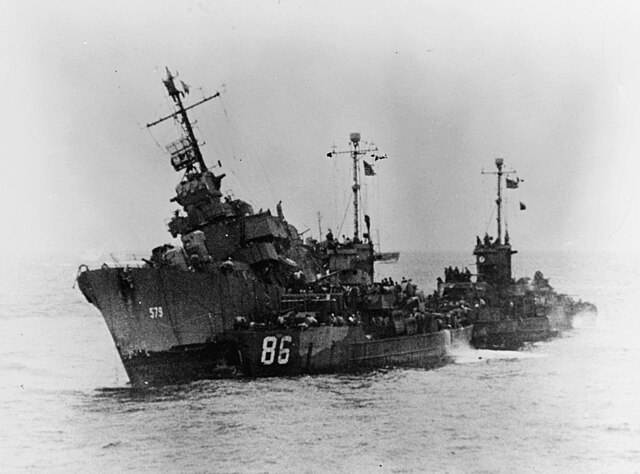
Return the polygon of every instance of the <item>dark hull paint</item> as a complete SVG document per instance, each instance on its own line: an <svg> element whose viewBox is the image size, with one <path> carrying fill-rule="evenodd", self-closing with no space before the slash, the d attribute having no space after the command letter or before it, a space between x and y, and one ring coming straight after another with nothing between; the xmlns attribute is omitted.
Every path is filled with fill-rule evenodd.
<svg viewBox="0 0 640 474"><path fill-rule="evenodd" d="M245 317L252 320L275 308L280 296L279 286L263 284L249 272L212 270L208 272L196 272L142 267L129 269L117 268L106 268L82 272L78 278L79 287L88 300L98 308L103 316L120 354L123 359L143 353L164 353L176 347L190 347L211 342L220 334L233 329L235 317Z"/></svg>
<svg viewBox="0 0 640 474"><path fill-rule="evenodd" d="M142 387L186 383L197 380L248 377L294 376L304 374L337 373L359 372L388 367L418 367L428 369L441 366L450 361L451 349L471 342L472 327L378 340L367 340L361 327L319 327L307 330L291 329L263 331L241 331L230 333L226 342L210 343L199 346L179 348L158 353L137 354L123 359L125 368L134 387Z"/></svg>
<svg viewBox="0 0 640 474"><path fill-rule="evenodd" d="M549 320L545 317L539 317L537 318L528 318L521 320L508 320L488 322L478 322L474 323L474 327L472 341L473 346L479 349L517 350L527 343L544 341L557 336L558 331L549 325Z"/></svg>
<svg viewBox="0 0 640 474"><path fill-rule="evenodd" d="M138 388L153 386L172 385L188 383L194 381L208 379L235 378L242 376L239 366L240 359L235 348L215 343L209 343L196 346L176 348L165 352L142 353L122 358L123 364L133 387Z"/></svg>

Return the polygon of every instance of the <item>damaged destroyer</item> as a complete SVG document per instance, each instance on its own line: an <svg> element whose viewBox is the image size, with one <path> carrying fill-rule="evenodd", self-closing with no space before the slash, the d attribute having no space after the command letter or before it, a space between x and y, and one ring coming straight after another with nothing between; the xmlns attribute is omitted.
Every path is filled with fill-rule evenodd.
<svg viewBox="0 0 640 474"><path fill-rule="evenodd" d="M178 121L183 136L167 147L174 170L183 174L172 200L180 206L168 224L170 235L181 238L181 246L163 245L153 249L149 258L134 265L105 265L94 270L82 265L76 281L87 300L101 312L133 387L189 382L200 379L352 371L390 366L434 367L447 361L452 346L469 342L473 330L468 320L429 312L424 295L410 282L374 281L374 246L370 236L370 218L364 215L367 231L360 233L359 191L360 159L360 134L351 133L349 154L353 161L354 238L339 241L329 234L324 241L303 240L295 227L286 220L279 202L275 212L255 212L249 203L220 192L224 174L217 174L207 167L186 111L219 95L210 96L188 107L181 102L188 90L177 87L174 75L168 70L164 84L175 106L175 112L147 126L171 119Z"/></svg>

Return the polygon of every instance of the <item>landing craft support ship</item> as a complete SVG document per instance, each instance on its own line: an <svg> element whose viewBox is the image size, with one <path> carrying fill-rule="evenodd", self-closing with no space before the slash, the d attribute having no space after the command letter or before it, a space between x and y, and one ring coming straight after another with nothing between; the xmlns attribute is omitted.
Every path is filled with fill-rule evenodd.
<svg viewBox="0 0 640 474"><path fill-rule="evenodd" d="M483 239L477 238L473 254L476 258L477 275L474 283L469 272L448 268L445 272L445 281L439 278L437 294L431 301L431 306L449 309L472 319L474 328L472 342L476 348L503 349L517 349L526 343L546 340L573 326L573 319L582 313L596 313L597 309L593 304L574 300L566 295L557 293L540 272L536 272L533 279L522 278L515 282L512 276L511 256L518 252L512 249L508 232L502 233L503 220L502 213L502 177L516 172L503 170L503 159L497 158L495 162L497 172L484 174L495 174L497 178L497 236L495 240L487 235ZM518 187L520 180L506 178L507 188L514 189Z"/></svg>
<svg viewBox="0 0 640 474"><path fill-rule="evenodd" d="M184 173L171 200L181 206L169 223L169 232L182 240L179 247L168 244L154 248L149 258L138 265L79 269L78 284L86 299L101 311L132 385L138 387L225 377L290 375L305 373L353 371L389 366L431 367L444 363L452 346L469 341L473 328L462 318L453 322L425 311L426 300L413 284L374 283L374 251L370 236L370 220L366 215L367 233L360 234L358 203L360 161L359 134L352 134L350 156L353 162L354 238L341 243L329 236L326 241L304 244L296 228L287 222L279 202L275 216L268 211L255 213L251 205L221 193L222 174L215 174L206 165L186 111L219 95L214 95L186 108L182 101L189 89L179 89L169 69L164 83L177 111L147 126L173 118L180 124L184 136L167 147L174 170Z"/></svg>

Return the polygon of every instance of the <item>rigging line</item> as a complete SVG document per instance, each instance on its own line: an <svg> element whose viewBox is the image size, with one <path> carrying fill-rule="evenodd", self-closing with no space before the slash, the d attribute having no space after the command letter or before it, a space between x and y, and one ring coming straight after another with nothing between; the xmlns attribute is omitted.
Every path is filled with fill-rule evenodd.
<svg viewBox="0 0 640 474"><path fill-rule="evenodd" d="M368 200L368 194L366 189L365 187L365 192L360 194L360 207L362 211L363 216L368 214L367 204ZM366 194L363 198L362 194Z"/></svg>
<svg viewBox="0 0 640 474"><path fill-rule="evenodd" d="M162 154L166 156L170 156L170 154L165 147L161 145L150 127L142 126L139 128L144 128L152 139L157 147L161 150ZM169 131L165 129L163 136L161 140L167 143L171 143L175 140L175 136L173 139L169 138L168 139ZM178 131L181 137L182 132Z"/></svg>
<svg viewBox="0 0 640 474"><path fill-rule="evenodd" d="M228 122L230 123L229 117L227 112L226 108L222 99L222 96L219 97L222 107L223 111Z"/></svg>
<svg viewBox="0 0 640 474"><path fill-rule="evenodd" d="M267 184L268 184L271 197L274 202L278 200L277 199L274 192L275 188L274 188L269 175L262 161L262 159L258 158L257 160L259 165L263 172L267 180Z"/></svg>
<svg viewBox="0 0 640 474"><path fill-rule="evenodd" d="M250 188L243 182L233 169L229 168L229 170L236 178L241 187L244 189L249 196L248 198L254 206L257 206L257 201L255 197L251 192Z"/></svg>
<svg viewBox="0 0 640 474"><path fill-rule="evenodd" d="M635 187L632 187L632 194L629 199L627 203L627 207L624 216L621 221L619 225L617 227L609 236L607 240L609 241L622 227L626 221L628 217L631 205L632 204L635 193Z"/></svg>
<svg viewBox="0 0 640 474"><path fill-rule="evenodd" d="M374 199L375 203L376 217L375 215L376 222L377 224L377 220L380 219L381 214L380 211L380 204L381 186L378 182L378 184L375 188ZM381 240L378 238L376 238L376 240ZM377 242L379 246L380 243L381 242Z"/></svg>
<svg viewBox="0 0 640 474"><path fill-rule="evenodd" d="M221 145L224 165L230 173L234 176L238 183L248 196L247 200L255 207L257 206L256 196L251 191L251 189L237 173L234 169L234 165L238 164L234 145L232 140L230 145L231 151L229 151L226 141L222 138L214 142ZM210 127L212 131L212 136L217 137L222 136L214 129L213 125L217 120L215 115L212 109L209 109L209 114L211 123ZM222 102L222 96L219 96L220 102L222 106L228 126L233 128L233 124L229 118L227 111ZM234 134L232 132L225 135L230 136Z"/></svg>
<svg viewBox="0 0 640 474"><path fill-rule="evenodd" d="M333 222L332 227L336 228L336 226L339 214L338 207L338 200L339 190L342 188L339 184L339 168L337 160L333 160L333 176L332 178L333 188L331 204L332 204L331 215L329 222Z"/></svg>
<svg viewBox="0 0 640 474"><path fill-rule="evenodd" d="M249 143L250 151L250 155L254 161L258 163L263 174L266 179L270 195L271 193L271 199L275 202L279 201L277 200L275 194L275 189L271 181L270 175L268 173L265 167L262 159L262 155L258 153L255 145L251 142L243 142L245 143ZM223 102L221 101L225 115L231 127L237 132L239 128L235 122L235 120L232 121Z"/></svg>
<svg viewBox="0 0 640 474"><path fill-rule="evenodd" d="M230 144L231 152L229 150L227 146L227 142L221 134L216 134L213 128L213 119L211 125L212 132L212 136L216 137L222 146L222 154L225 160L236 154L233 151L233 143ZM213 111L210 111L210 115L214 118ZM227 116L227 127L229 124ZM226 110L225 113L226 116Z"/></svg>
<svg viewBox="0 0 640 474"><path fill-rule="evenodd" d="M508 224L510 219L509 200L508 195L509 194L505 193L504 202L505 205L503 206L504 212L504 222L505 232L508 232Z"/></svg>
<svg viewBox="0 0 640 474"><path fill-rule="evenodd" d="M207 116L205 123L207 133L212 139L212 151L214 155L214 161L216 157L222 155L224 160L225 160L234 154L228 151L226 140L223 139L225 134L223 133L218 133L214 126L217 121L213 107L207 107L205 108ZM202 88L200 90L204 99L205 95ZM223 100L220 94L218 97L219 101ZM222 148L222 152L219 148L220 144ZM227 117L227 123L229 123L228 116ZM225 114L226 116L226 109Z"/></svg>
<svg viewBox="0 0 640 474"><path fill-rule="evenodd" d="M362 213L365 214L366 212L366 203L368 203L369 199L369 187L368 183L364 182L361 186L361 193L359 193L360 199L360 205L362 209Z"/></svg>
<svg viewBox="0 0 640 474"><path fill-rule="evenodd" d="M349 210L352 197L353 196L350 196L346 207L338 233L338 237L342 234L342 230L346 217L347 214Z"/></svg>
<svg viewBox="0 0 640 474"><path fill-rule="evenodd" d="M242 181L233 169L233 160L236 160L235 146L232 141L228 148L226 141L222 137L223 134L217 133L213 125L217 120L216 114L214 113L213 109L208 109L209 120L206 121L211 123L207 125L211 130L211 135L217 138L214 143L221 146L222 149L221 153L225 161L225 165L228 169L236 178L241 186L246 189L249 189ZM223 110L228 126L232 128L237 128L231 120L223 102L222 95L219 95L218 98ZM233 136L233 131L230 133L223 135ZM199 89L204 97L204 93L202 88ZM232 151L228 151L230 147Z"/></svg>
<svg viewBox="0 0 640 474"><path fill-rule="evenodd" d="M333 160L333 176L332 180L333 188L331 203L332 203L331 216L328 220L334 224L329 226L340 230L342 226L338 229L337 225L339 217L339 205L345 201L350 200L352 193L345 182L345 173L341 171L342 163L337 160ZM344 191L341 199L337 199L341 196L341 191Z"/></svg>
<svg viewBox="0 0 640 474"><path fill-rule="evenodd" d="M217 165L217 161L221 160L217 158L221 155L225 157L228 156L224 142L217 140L217 135L212 125L208 124L209 120L205 120L206 128L211 130L210 132L200 127L199 121L194 121L193 126L195 132L196 129L202 140L201 146L208 144L210 147L211 153L207 153L207 155L212 155L211 162L212 160L211 168L215 168ZM204 138L207 136L211 136L211 142L206 142ZM221 153L218 146L221 142L222 146L222 151Z"/></svg>
<svg viewBox="0 0 640 474"><path fill-rule="evenodd" d="M147 131L156 145L162 152L163 154L167 154L166 148L164 150L155 137L152 133L150 128L145 127Z"/></svg>
<svg viewBox="0 0 640 474"><path fill-rule="evenodd" d="M344 190L343 198L341 202L347 201L347 211L349 207L353 197L353 191L347 188L349 187L345 187L345 192ZM341 230L344 224L344 218L343 216L342 223L340 228Z"/></svg>
<svg viewBox="0 0 640 474"><path fill-rule="evenodd" d="M637 93L631 125L629 129L629 133L627 143L627 148L624 159L623 164L622 170L623 174L626 167L627 161L629 155L631 143L631 137L635 124L638 107L638 100L640 97L640 89L638 89L638 95ZM631 195L627 203L627 207L624 216L616 228L609 236L607 240L609 241L622 227L626 221L628 217L631 205L635 197L636 187L632 185L631 190Z"/></svg>
<svg viewBox="0 0 640 474"><path fill-rule="evenodd" d="M235 170L236 166L242 168L243 164L242 159L238 159L235 152L235 147L232 141L231 145L232 152L227 151L227 147L224 141L221 141L224 155L225 155L225 161L224 165L229 172L233 175L237 182L247 195L247 199L254 207L258 207L259 200L253 192L251 187L246 182ZM228 123L233 126L231 122Z"/></svg>
<svg viewBox="0 0 640 474"><path fill-rule="evenodd" d="M491 193L491 199L485 201L488 208L482 213L486 216L484 213L490 210L490 215L487 220L487 227L486 232L487 232L493 218L494 213L496 210L497 206L494 199ZM488 180L488 173L485 173L483 168L481 175L481 179L484 187L485 187Z"/></svg>
<svg viewBox="0 0 640 474"><path fill-rule="evenodd" d="M487 225L485 229L485 234L488 234L489 227L493 218L493 216L497 207L497 203L495 206L493 206L491 214L487 222Z"/></svg>
<svg viewBox="0 0 640 474"><path fill-rule="evenodd" d="M631 142L632 132L635 125L636 118L638 109L638 101L640 98L640 87L636 96L636 97L632 119L627 141L627 147L624 159L622 170L623 174L626 167L627 161L629 154ZM635 189L635 187L632 188Z"/></svg>
<svg viewBox="0 0 640 474"><path fill-rule="evenodd" d="M165 108L176 111L173 113L177 113L176 106L173 102L169 95L165 95L164 98L165 103L167 104ZM180 123L177 115L175 115L174 114L172 123L178 128L178 130L181 134L184 132L184 128L182 127Z"/></svg>

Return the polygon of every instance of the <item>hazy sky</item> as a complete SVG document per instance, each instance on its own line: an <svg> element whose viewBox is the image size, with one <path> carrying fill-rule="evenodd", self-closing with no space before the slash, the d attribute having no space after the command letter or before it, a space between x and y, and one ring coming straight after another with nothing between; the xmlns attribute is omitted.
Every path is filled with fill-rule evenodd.
<svg viewBox="0 0 640 474"><path fill-rule="evenodd" d="M247 1L183 1L35 2L4 1L0 5L0 50L4 61L0 209L3 224L0 244L5 253L63 250L83 253L150 249L171 239L164 225L175 206L168 202L180 177L171 167L162 147L178 137L173 123L147 131L144 124L173 111L161 82L165 66L180 72L179 78L192 86L190 103L221 89L222 99L209 102L193 114L208 163L220 160L227 175L222 187L260 207L273 209L280 198L289 221L317 236L317 211L323 214L322 226L338 233L349 195L348 157L326 158L332 146L347 150L349 132L358 131L390 157L376 166L377 176L366 180L367 209L386 249L413 250L444 249L471 250L477 234L494 229L493 208L494 179L481 175L499 156L525 180L518 191L508 191L507 214L512 241L520 251L546 249L637 250L640 234L640 199L636 183L640 174L640 6L639 2L591 1L343 1L337 2ZM352 232L349 213L341 233ZM526 203L527 211L517 211L519 200Z"/></svg>

